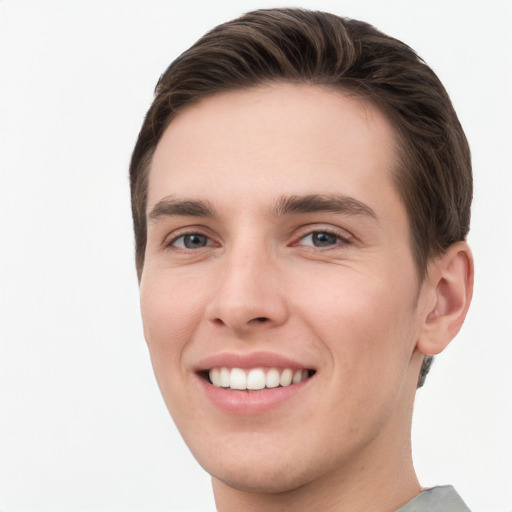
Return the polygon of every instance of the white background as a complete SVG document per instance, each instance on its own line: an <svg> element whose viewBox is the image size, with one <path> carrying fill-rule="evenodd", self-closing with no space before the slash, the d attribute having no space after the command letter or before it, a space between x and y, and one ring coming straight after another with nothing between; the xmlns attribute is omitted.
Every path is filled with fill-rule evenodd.
<svg viewBox="0 0 512 512"><path fill-rule="evenodd" d="M0 7L0 511L5 512L36 511L214 511L209 479L190 456L167 413L153 377L142 334L134 267L127 171L130 154L157 79L170 62L212 26L252 9L279 5L265 0L189 1L179 5L170 1L2 1ZM449 91L472 146L476 189L471 237L477 265L475 299L463 331L435 365L417 400L413 435L415 463L422 485L453 483L472 509L483 512L512 511L512 408L510 310L512 245L511 238L512 1L508 0L385 0L294 1L298 4L365 20L413 46L434 69Z"/></svg>

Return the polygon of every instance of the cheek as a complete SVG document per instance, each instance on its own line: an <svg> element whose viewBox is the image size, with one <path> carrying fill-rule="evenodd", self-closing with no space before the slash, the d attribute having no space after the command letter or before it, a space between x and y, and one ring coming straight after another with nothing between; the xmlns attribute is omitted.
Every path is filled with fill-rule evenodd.
<svg viewBox="0 0 512 512"><path fill-rule="evenodd" d="M340 375L349 379L384 379L390 371L405 373L414 347L417 335L415 299L416 291L414 280L384 278L373 278L343 269L336 273L337 279L330 279L328 288L322 289L311 285L301 292L301 315L308 324L308 328L314 330L330 352L333 365L340 367Z"/></svg>
<svg viewBox="0 0 512 512"><path fill-rule="evenodd" d="M200 298L197 286L180 286L175 279L171 279L163 273L154 276L148 271L142 278L140 288L140 299L144 333L156 377L163 394L167 401L167 389L172 389L172 383L180 380L182 369L181 364L183 351L202 318L202 311Z"/></svg>
<svg viewBox="0 0 512 512"><path fill-rule="evenodd" d="M184 281L172 271L154 271L150 270L144 271L140 285L140 292L141 312L148 343L159 344L165 341L169 345L177 344L194 326L201 309L202 299L201 294L202 284L189 279Z"/></svg>
<svg viewBox="0 0 512 512"><path fill-rule="evenodd" d="M378 286L361 286L348 293L339 295L323 302L323 310L318 311L317 322L313 320L314 312L309 310L311 323L315 322L316 335L329 353L331 364L327 375L328 379L323 412L318 416L333 417L333 430L341 436L347 436L355 445L366 436L376 434L395 412L403 399L404 385L408 378L409 364L414 348L415 333L414 310L408 297L394 300Z"/></svg>

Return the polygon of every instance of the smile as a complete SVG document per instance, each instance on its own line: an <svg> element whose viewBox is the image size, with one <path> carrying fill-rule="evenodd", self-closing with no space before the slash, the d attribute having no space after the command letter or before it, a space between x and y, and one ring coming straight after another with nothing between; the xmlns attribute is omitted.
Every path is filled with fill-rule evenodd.
<svg viewBox="0 0 512 512"><path fill-rule="evenodd" d="M208 371L208 378L210 383L219 388L225 388L233 390L244 390L253 391L283 387L287 387L301 382L311 377L315 372L314 370L285 368L263 368L259 367L250 369L221 367L215 367Z"/></svg>

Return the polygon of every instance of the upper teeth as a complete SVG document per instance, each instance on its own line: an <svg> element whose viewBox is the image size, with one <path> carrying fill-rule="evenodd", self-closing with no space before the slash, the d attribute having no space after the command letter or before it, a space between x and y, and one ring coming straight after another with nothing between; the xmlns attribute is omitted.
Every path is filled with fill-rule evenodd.
<svg viewBox="0 0 512 512"><path fill-rule="evenodd" d="M271 368L267 369L261 368L256 368L248 370L239 368L232 368L223 367L219 368L214 368L209 371L209 378L213 385L217 387L223 387L238 390L258 390L266 388L274 388L280 386L288 386L292 384L296 384L308 378L309 374L307 369L294 370L289 368L283 369Z"/></svg>

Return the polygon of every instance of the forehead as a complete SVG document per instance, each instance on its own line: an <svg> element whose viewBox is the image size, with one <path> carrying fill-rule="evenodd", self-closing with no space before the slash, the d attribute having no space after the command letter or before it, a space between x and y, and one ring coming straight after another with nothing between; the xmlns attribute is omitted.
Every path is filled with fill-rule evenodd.
<svg viewBox="0 0 512 512"><path fill-rule="evenodd" d="M340 192L348 196L364 195L369 183L395 193L392 183L392 172L395 160L395 135L391 124L381 111L366 101L347 96L340 92L318 86L283 84L273 84L256 88L213 95L183 110L173 119L156 148L150 172L148 196L148 209L164 196L176 191L187 196L210 195L215 190L218 195L246 194L250 190L252 197L272 200L273 195Z"/></svg>

